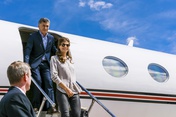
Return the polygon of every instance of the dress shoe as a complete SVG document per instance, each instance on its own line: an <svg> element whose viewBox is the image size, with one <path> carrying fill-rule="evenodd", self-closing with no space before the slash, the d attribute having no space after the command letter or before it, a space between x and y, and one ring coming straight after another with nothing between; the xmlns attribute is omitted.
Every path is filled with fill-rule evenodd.
<svg viewBox="0 0 176 117"><path fill-rule="evenodd" d="M47 114L51 114L58 113L58 112L56 108L50 108L47 110Z"/></svg>

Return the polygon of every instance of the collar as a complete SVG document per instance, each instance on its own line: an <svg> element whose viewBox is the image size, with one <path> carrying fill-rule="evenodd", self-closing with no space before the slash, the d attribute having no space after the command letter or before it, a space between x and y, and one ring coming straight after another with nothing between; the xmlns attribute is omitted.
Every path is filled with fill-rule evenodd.
<svg viewBox="0 0 176 117"><path fill-rule="evenodd" d="M48 33L44 36L40 31L39 29L39 32L42 37L43 39L43 37L47 37Z"/></svg>
<svg viewBox="0 0 176 117"><path fill-rule="evenodd" d="M26 95L24 91L20 88L16 86L13 86L19 89L22 93Z"/></svg>

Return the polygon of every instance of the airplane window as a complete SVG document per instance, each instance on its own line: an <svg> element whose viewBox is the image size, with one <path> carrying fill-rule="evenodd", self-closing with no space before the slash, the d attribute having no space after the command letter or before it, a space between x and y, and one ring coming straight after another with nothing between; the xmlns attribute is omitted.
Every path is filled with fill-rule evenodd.
<svg viewBox="0 0 176 117"><path fill-rule="evenodd" d="M122 60L112 56L108 56L104 58L102 62L104 68L107 73L114 77L121 77L127 74L128 72L128 67L127 66Z"/></svg>
<svg viewBox="0 0 176 117"><path fill-rule="evenodd" d="M149 64L148 69L149 73L154 80L158 82L164 82L168 80L169 78L169 74L167 70L163 67L160 65L154 63L150 63L152 64Z"/></svg>

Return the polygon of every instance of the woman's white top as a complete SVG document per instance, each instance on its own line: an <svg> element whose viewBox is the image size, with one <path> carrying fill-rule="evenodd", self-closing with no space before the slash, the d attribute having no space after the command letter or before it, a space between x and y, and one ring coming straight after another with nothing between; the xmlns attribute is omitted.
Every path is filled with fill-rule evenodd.
<svg viewBox="0 0 176 117"><path fill-rule="evenodd" d="M61 63L59 60L57 55L51 57L50 65L51 77L54 83L55 82L57 85L57 89L62 92L65 93L66 93L58 84L62 82L64 84L74 92L74 94L80 93L82 91L78 84L76 82L76 76L74 66L74 64L69 62L71 61L68 59L64 62L66 63Z"/></svg>

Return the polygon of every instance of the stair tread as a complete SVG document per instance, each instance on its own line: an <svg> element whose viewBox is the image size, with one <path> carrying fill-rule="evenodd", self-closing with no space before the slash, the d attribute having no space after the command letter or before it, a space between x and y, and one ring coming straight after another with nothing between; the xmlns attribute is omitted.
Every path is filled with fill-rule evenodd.
<svg viewBox="0 0 176 117"><path fill-rule="evenodd" d="M42 111L39 117L60 117L60 113L48 114L46 114L46 111ZM37 116L37 115L36 114L36 116Z"/></svg>

